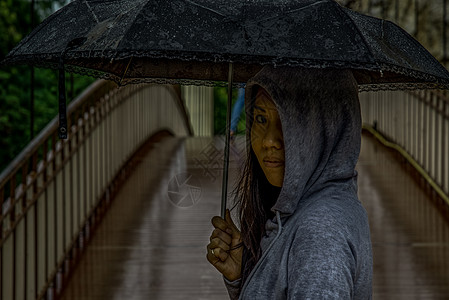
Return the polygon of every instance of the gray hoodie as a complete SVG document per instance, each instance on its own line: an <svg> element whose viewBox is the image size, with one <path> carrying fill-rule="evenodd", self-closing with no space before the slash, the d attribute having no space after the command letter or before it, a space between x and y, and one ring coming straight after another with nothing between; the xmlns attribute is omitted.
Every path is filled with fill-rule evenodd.
<svg viewBox="0 0 449 300"><path fill-rule="evenodd" d="M252 109L250 99L254 98L254 86L261 86L270 94L277 108L282 124L285 152L285 171L283 184L279 197L272 209L276 217L266 222L266 234L261 240L262 256L243 285L240 280L232 282L224 280L231 299L370 299L372 294L372 257L370 235L367 215L358 198L355 166L359 156L361 137L361 120L357 84L351 72L346 70L316 70L266 66L248 82L246 90L246 112ZM252 120L247 117L247 128L251 127Z"/></svg>

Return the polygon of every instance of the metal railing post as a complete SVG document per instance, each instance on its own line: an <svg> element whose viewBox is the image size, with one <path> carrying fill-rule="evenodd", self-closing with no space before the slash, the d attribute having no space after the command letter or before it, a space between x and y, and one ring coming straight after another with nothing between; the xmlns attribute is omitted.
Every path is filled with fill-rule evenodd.
<svg viewBox="0 0 449 300"><path fill-rule="evenodd" d="M68 113L69 129L69 140L60 142L57 138L58 125L56 117L0 175L0 276L0 299L42 299L50 297L59 297L71 268L71 261L78 258L88 240L104 209L117 188L117 182L125 179L121 175L122 169L143 143L159 130L170 130L181 135L188 135L190 130L186 125L189 121L179 123L179 119L189 118L179 106L184 104L171 86L144 85L130 86L119 89L107 81L98 81L70 104ZM159 121L145 120L150 112ZM184 124L181 129L177 124Z"/></svg>
<svg viewBox="0 0 449 300"><path fill-rule="evenodd" d="M446 152L449 147L449 99L441 92L429 90L425 91L393 93L388 91L360 94L363 120L365 125L373 128L388 138L389 142L394 143L396 148L400 148L415 162L411 163L418 168L423 177L442 199L449 205L449 184L448 180L449 168ZM398 101L402 101L401 109L399 110Z"/></svg>

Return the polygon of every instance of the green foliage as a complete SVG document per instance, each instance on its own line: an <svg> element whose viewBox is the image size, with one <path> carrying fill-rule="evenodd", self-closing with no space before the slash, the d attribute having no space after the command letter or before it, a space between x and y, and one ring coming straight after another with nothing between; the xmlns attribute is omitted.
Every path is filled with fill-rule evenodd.
<svg viewBox="0 0 449 300"><path fill-rule="evenodd" d="M21 1L13 4L13 0L4 0L0 2L0 58L3 58L13 46L17 44L23 36L23 33L26 32L27 25L29 30L30 24L29 20L25 20L23 17L30 14L20 14L20 11L24 11L26 3ZM29 7L29 3L26 6Z"/></svg>
<svg viewBox="0 0 449 300"><path fill-rule="evenodd" d="M29 142L31 138L30 128L31 124L30 104L31 100L31 68L27 66L0 68L0 172L16 157ZM23 38L31 31L31 10L30 1L0 0L0 61ZM53 70L34 68L34 133L38 134L58 113L58 73ZM37 24L57 8L68 2L64 0L58 0L52 1L40 0L35 2L35 19ZM90 84L95 79L73 74L73 90L71 82L71 75L66 74L66 85L68 98L70 102L70 95L76 96Z"/></svg>
<svg viewBox="0 0 449 300"><path fill-rule="evenodd" d="M18 69L13 69L10 75L2 70L0 77L5 78L0 85L0 137L0 163L2 170L11 159L21 150L17 150L25 146L28 139L27 124L25 121L29 114L26 108L23 104L24 94L26 91L19 85L11 83L18 76L14 76L13 73L18 72ZM5 82L9 82L11 84L4 85Z"/></svg>
<svg viewBox="0 0 449 300"><path fill-rule="evenodd" d="M32 28L31 7L31 0L0 0L0 59L3 59L6 55L24 36L30 32ZM62 6L69 1L66 0L40 0L35 1L34 12L34 27L41 22L44 18L48 16L57 8Z"/></svg>
<svg viewBox="0 0 449 300"><path fill-rule="evenodd" d="M214 90L214 134L216 135L225 134L226 123L228 95L227 88L219 87L215 87ZM243 110L237 126L237 133L245 133L245 114L244 110ZM232 98L232 105L234 104L237 98L238 93L238 89L233 89Z"/></svg>
<svg viewBox="0 0 449 300"><path fill-rule="evenodd" d="M13 158L18 155L31 139L30 129L31 121L30 107L31 83L31 68L26 66L20 66L7 69L0 69L0 170L6 167ZM58 114L58 75L57 71L46 69L41 69L35 68L34 91L34 133L37 134ZM70 74L66 74L66 84L68 99L70 101L69 94L77 95L83 91L95 79L74 74L73 85L73 93L71 87Z"/></svg>

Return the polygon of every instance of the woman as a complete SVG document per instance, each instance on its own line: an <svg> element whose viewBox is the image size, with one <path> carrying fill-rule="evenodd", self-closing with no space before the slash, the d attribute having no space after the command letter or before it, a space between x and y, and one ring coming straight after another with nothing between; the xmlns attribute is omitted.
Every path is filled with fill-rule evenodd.
<svg viewBox="0 0 449 300"><path fill-rule="evenodd" d="M324 70L266 66L246 84L247 135L248 153L246 169L237 188L236 200L239 207L241 233L233 222L228 211L225 218L213 217L212 222L214 228L208 246L207 258L223 275L231 299L371 299L372 256L368 222L366 213L357 197L357 188L355 166L359 155L361 138L361 122L357 83L349 70Z"/></svg>

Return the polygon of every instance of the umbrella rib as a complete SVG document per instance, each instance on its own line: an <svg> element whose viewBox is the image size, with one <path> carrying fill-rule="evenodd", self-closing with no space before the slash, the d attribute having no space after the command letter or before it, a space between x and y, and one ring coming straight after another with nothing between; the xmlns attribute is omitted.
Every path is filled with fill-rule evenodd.
<svg viewBox="0 0 449 300"><path fill-rule="evenodd" d="M329 2L325 0L321 0L303 7L285 12L285 14L289 14L306 9L312 6L321 4L322 3ZM277 15L263 19L259 20L257 20L253 23L249 23L252 25L259 23L264 22L269 20L278 18L280 16L278 13ZM258 37L255 41L258 42L256 41L260 40L261 36L260 31ZM246 26L242 26L244 31L245 31L246 34Z"/></svg>
<svg viewBox="0 0 449 300"><path fill-rule="evenodd" d="M318 1L303 7L292 10L285 12L281 13L284 14L289 14L303 10L308 8L312 6L318 5L322 3L328 2L330 1L324 0L320 1ZM259 20L256 21L256 23L264 22L269 20L278 18L280 15L281 14L277 14L277 15L263 19Z"/></svg>
<svg viewBox="0 0 449 300"><path fill-rule="evenodd" d="M115 42L117 48L123 39L127 34L132 26L129 26L126 30L124 34L121 36L119 40ZM117 16L116 17L114 21L119 20L119 18L125 14L126 13L130 12L132 10L130 7L130 9ZM120 84L126 74L127 71L131 60L130 60L123 76L120 82ZM145 3L141 5L140 9L142 9L147 3L148 5L148 1L145 2ZM113 60L114 60L118 53L116 50ZM133 8L139 7L138 6L138 5L133 6ZM134 21L137 17L137 14L134 18Z"/></svg>
<svg viewBox="0 0 449 300"><path fill-rule="evenodd" d="M98 25L99 21L97 17L93 11L90 5L89 6L88 0L84 0L84 2L93 16L95 20L97 23Z"/></svg>
<svg viewBox="0 0 449 300"><path fill-rule="evenodd" d="M375 59L374 55L365 38L354 21L339 4L335 3L335 4L340 10L350 21L359 34L365 45L372 57L374 62L377 66L378 67L382 77L383 77L383 72L381 67L377 61Z"/></svg>
<svg viewBox="0 0 449 300"><path fill-rule="evenodd" d="M119 86L120 86L122 82L125 77L130 65L133 58L134 57L130 57L129 61L123 74L121 80L120 78Z"/></svg>
<svg viewBox="0 0 449 300"><path fill-rule="evenodd" d="M210 8L199 4L190 0L183 0L186 2L199 7L210 11L216 14L221 16L222 17L227 17L221 13Z"/></svg>

